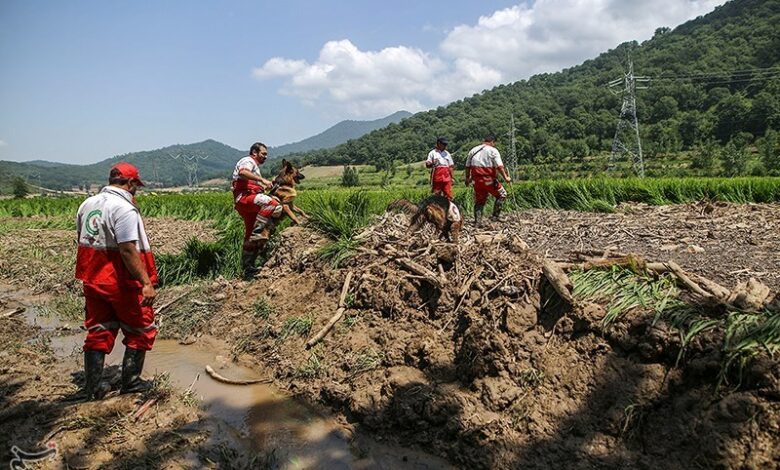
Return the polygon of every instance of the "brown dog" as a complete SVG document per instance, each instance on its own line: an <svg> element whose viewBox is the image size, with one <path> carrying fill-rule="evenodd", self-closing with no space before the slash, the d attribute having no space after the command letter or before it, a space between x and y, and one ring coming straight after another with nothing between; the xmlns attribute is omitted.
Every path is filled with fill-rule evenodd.
<svg viewBox="0 0 780 470"><path fill-rule="evenodd" d="M283 212L296 224L300 224L300 220L295 216L298 214L304 217L308 217L304 211L294 205L294 200L297 195L297 191L294 186L306 177L287 160L283 158L280 172L273 181L273 185L269 194L279 199L283 207Z"/></svg>
<svg viewBox="0 0 780 470"><path fill-rule="evenodd" d="M405 199L396 200L388 205L388 210L399 210L408 214L412 215L410 227L411 231L418 231L426 222L433 224L439 231L439 238L449 241L457 243L462 226L462 218L458 216L458 220L451 220L448 216L450 209L450 204L454 204L445 197L438 195L432 195L425 199L418 205L416 205Z"/></svg>

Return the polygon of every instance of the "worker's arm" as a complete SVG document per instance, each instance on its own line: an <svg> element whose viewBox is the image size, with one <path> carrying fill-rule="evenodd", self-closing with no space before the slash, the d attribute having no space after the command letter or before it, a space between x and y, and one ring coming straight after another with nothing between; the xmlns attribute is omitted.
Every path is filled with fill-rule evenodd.
<svg viewBox="0 0 780 470"><path fill-rule="evenodd" d="M466 187L470 185L472 181L471 176L471 171L470 173L471 168L467 166L464 173Z"/></svg>
<svg viewBox="0 0 780 470"><path fill-rule="evenodd" d="M120 254L123 262L133 279L142 283L142 292L143 298L141 304L143 306L152 306L156 297L156 292L144 267L137 249L135 241L129 241L118 244Z"/></svg>
<svg viewBox="0 0 780 470"><path fill-rule="evenodd" d="M503 167L499 167L499 171L502 175L504 179L507 183L511 182L511 178L508 172L505 167L501 166Z"/></svg>
<svg viewBox="0 0 780 470"><path fill-rule="evenodd" d="M256 175L249 170L244 168L239 171L239 176L249 180L255 181L260 183L267 188L272 186L272 182L260 176Z"/></svg>

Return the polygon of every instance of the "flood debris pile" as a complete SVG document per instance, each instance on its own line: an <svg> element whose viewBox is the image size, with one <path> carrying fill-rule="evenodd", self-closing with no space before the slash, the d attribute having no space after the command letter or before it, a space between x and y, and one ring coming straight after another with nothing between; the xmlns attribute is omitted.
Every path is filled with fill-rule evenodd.
<svg viewBox="0 0 780 470"><path fill-rule="evenodd" d="M780 375L777 359L767 352L724 375L724 343L742 333L726 331L734 319L725 312L736 305L739 289L729 289L728 297L712 292L701 277L679 270L708 295L702 297L678 282L669 263L652 263L624 253L592 253L556 262L528 248L514 223L476 229L467 225L457 245L438 241L432 227L410 234L406 215L387 213L356 237L360 244L353 256L336 268L318 257L330 240L302 226L283 231L278 250L236 300L256 299L216 315L211 332L231 340L236 356L267 366L277 386L342 413L350 425L439 454L465 468L640 466L657 465L667 468L686 468L692 464L730 468L745 465L765 466L778 459ZM652 284L648 292L661 292L660 300L633 302L615 315L612 298L586 295L569 281L597 271L608 273L619 269L646 282L665 282L675 290L664 290ZM759 315L772 315L773 295L746 283L746 290L762 300Z"/></svg>

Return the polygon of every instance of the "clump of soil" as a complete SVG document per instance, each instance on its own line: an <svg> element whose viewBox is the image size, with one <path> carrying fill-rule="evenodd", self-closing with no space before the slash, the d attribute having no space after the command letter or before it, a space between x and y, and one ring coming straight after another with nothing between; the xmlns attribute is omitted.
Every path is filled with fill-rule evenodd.
<svg viewBox="0 0 780 470"><path fill-rule="evenodd" d="M467 227L458 246L437 242L432 231L409 235L405 215L387 215L358 237L364 243L355 256L337 270L318 261L316 250L328 241L305 228L295 227L284 231L279 249L254 281L239 286L205 329L234 343L235 357L268 367L278 386L344 414L353 426L440 454L463 468L527 468L658 467L662 468L772 466L780 457L780 405L777 401L778 361L765 356L761 368L748 368L759 380L745 381L738 389L716 388L720 366L718 337L702 337L675 368L680 343L666 327L652 323L652 315L625 315L608 331L601 326L605 311L599 304L573 304L560 297L542 272L544 258L529 248L511 224L477 231ZM339 296L347 271L353 272L344 316L324 340L307 350L304 345L337 311Z"/></svg>

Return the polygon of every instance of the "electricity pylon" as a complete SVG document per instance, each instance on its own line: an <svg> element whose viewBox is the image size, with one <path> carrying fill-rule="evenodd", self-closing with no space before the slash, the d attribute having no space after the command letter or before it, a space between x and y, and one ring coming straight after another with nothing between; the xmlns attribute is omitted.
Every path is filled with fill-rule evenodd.
<svg viewBox="0 0 780 470"><path fill-rule="evenodd" d="M644 166L638 122L636 112L636 90L648 88L644 86L637 86L637 83L641 84L649 82L650 78L634 75L633 68L633 62L629 60L629 69L623 78L619 78L612 81L607 85L614 94L622 94L623 100L620 116L618 120L612 146L612 151L609 161L609 170L613 169L616 162L625 159L631 161L635 173L640 177L644 177Z"/></svg>

